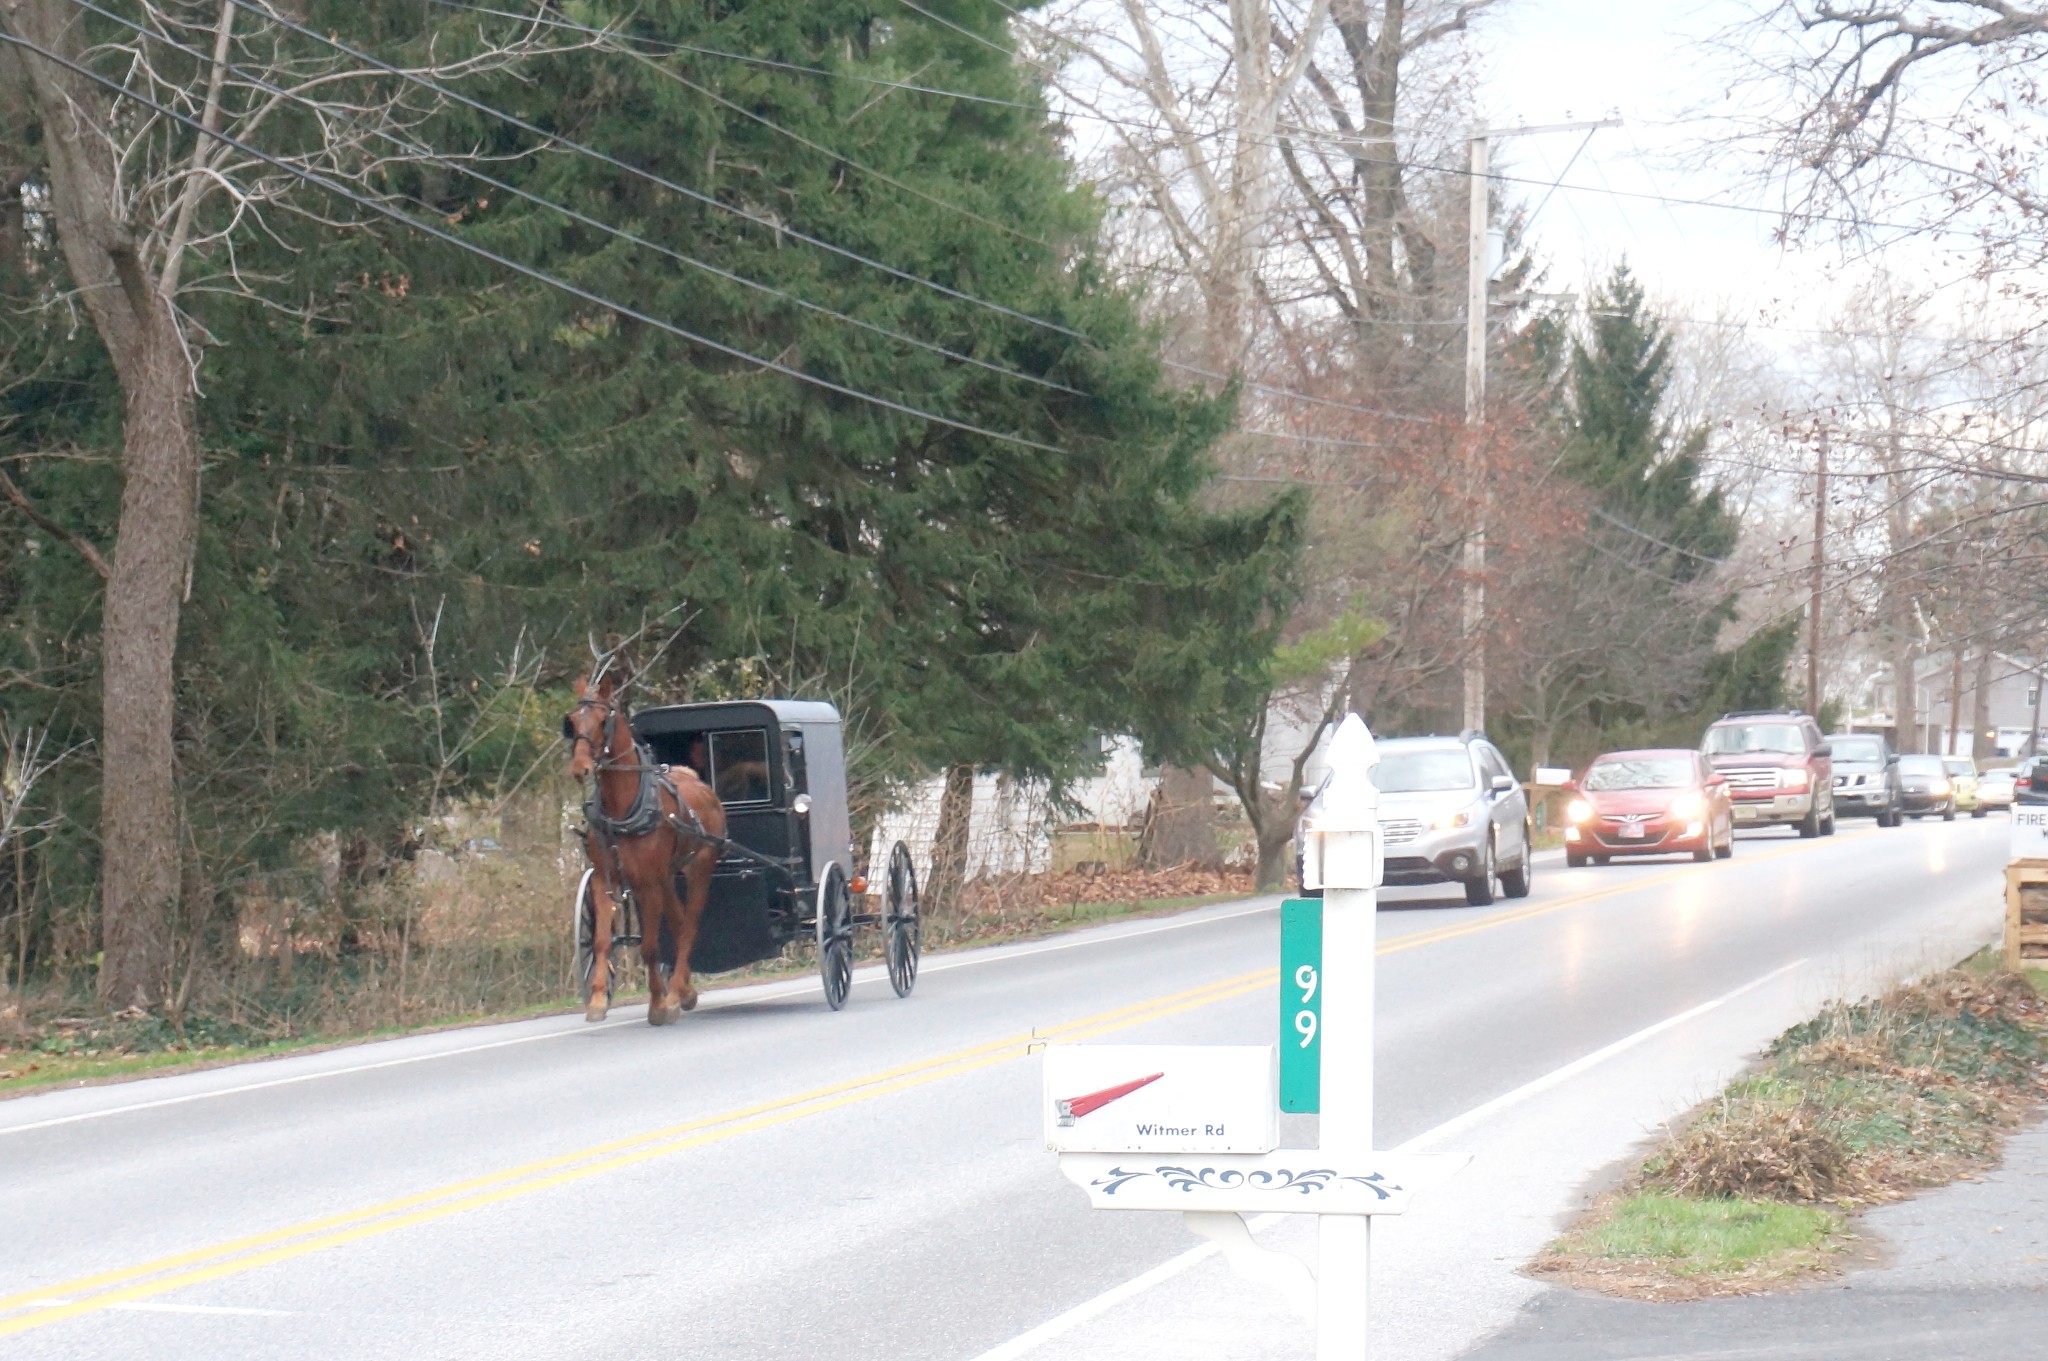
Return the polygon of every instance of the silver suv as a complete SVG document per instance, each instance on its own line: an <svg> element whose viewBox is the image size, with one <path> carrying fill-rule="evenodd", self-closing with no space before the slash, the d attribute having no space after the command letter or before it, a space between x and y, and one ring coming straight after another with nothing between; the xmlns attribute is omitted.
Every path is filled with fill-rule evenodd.
<svg viewBox="0 0 2048 1361"><path fill-rule="evenodd" d="M1463 883L1468 904L1480 907L1494 902L1496 881L1507 898L1525 898L1531 891L1532 855L1527 797L1500 752L1479 733L1460 736L1381 739L1374 780L1381 792L1380 821L1384 853L1384 884L1393 886ZM1321 791L1306 812L1313 818Z"/></svg>

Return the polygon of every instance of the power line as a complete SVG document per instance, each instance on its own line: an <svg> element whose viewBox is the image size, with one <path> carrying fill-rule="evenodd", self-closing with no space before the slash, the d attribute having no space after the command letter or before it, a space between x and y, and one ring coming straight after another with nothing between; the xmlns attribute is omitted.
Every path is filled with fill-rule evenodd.
<svg viewBox="0 0 2048 1361"><path fill-rule="evenodd" d="M1015 109L1041 115L1048 113L1044 105L973 93L812 66L663 39L656 39L589 27L559 18L521 14L457 0L430 0L437 6L596 35L611 35L626 41L671 52L684 52L803 74L856 81L882 87Z"/></svg>
<svg viewBox="0 0 2048 1361"><path fill-rule="evenodd" d="M335 39L266 10L249 0L228 0L232 4L389 74L574 152L589 157L641 179L760 225L786 236L875 269L896 278L1089 344L1097 343L1080 331L961 291L886 264L734 206L578 142L547 131L523 119L422 76L399 69ZM1269 395L1386 419L1427 423L1430 418L1352 404L1246 380L1241 386ZM1233 376L1183 361L1161 359L1165 366L1223 383L1231 382ZM911 0L898 0L916 9Z"/></svg>
<svg viewBox="0 0 2048 1361"><path fill-rule="evenodd" d="M837 394L966 433L1064 456L1068 451L1018 435L991 430L859 390L715 340L611 300L547 272L502 255L353 190L327 176L290 163L229 134L205 128L199 120L130 89L112 79L10 32L0 29L0 41L28 50L125 98L302 181L419 232L574 297L711 350Z"/></svg>
<svg viewBox="0 0 2048 1361"><path fill-rule="evenodd" d="M249 0L227 0L233 5L257 14L269 22L331 48L373 68L413 84L577 154L583 155L644 181L768 229L773 232L956 299L1091 344L1085 333L916 275L793 228L774 219L754 213L536 125L509 112L483 102L426 77L397 68L343 42L277 14Z"/></svg>
<svg viewBox="0 0 2048 1361"><path fill-rule="evenodd" d="M630 243L741 286L792 303L798 307L960 362L1031 384L1085 398L1091 395L1077 388L972 356L810 301L776 287L694 257L485 173L469 162L452 159L418 143L410 142L381 127L369 131L405 152L426 159L513 196ZM161 33L151 33L143 25L100 7L94 0L73 0L79 6L194 58L211 61L210 55ZM270 94L304 104L311 102L233 63L225 63L225 69Z"/></svg>
<svg viewBox="0 0 2048 1361"><path fill-rule="evenodd" d="M547 19L546 25L610 41L613 50L645 65L665 77L774 132L930 204L958 214L964 218L1048 250L1055 249L1050 242L928 192L863 163L842 152L812 140L693 81L627 45L635 40L615 30L602 29L561 19ZM516 19L521 17L505 11L487 10L479 6L454 4L449 0L433 0L438 4ZM691 50L676 44L676 50Z"/></svg>

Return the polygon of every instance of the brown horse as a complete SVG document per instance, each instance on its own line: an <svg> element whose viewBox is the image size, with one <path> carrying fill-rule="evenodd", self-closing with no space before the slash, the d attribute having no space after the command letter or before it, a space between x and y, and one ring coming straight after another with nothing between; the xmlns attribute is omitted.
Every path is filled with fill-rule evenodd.
<svg viewBox="0 0 2048 1361"><path fill-rule="evenodd" d="M585 850L595 871L593 968L586 1020L601 1021L607 1014L613 915L623 891L630 891L641 910L642 952L649 979L649 1024L670 1024L697 1004L697 992L691 983L689 961L708 893L727 823L721 802L691 768L659 766L635 741L613 677L601 674L594 685L588 676L577 681L575 706L564 720L563 733L570 746L570 775L580 781L595 774L595 791L586 806ZM674 949L675 971L664 979L661 959L664 934Z"/></svg>

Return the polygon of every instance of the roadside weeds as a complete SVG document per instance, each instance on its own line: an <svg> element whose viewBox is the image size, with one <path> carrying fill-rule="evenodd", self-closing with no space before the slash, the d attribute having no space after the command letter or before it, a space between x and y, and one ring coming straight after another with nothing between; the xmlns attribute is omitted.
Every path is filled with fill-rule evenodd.
<svg viewBox="0 0 2048 1361"><path fill-rule="evenodd" d="M507 1005L498 993L481 1006L472 990L468 1007L447 996L437 1007L416 989L418 1001L393 1015L335 1002L294 1013L185 1017L177 1023L153 1013L90 1014L90 1004L56 990L25 996L0 994L0 1100L53 1089L137 1079L485 1023L581 1012L582 1003L562 969L561 977L526 1005ZM1042 875L1030 893L978 881L968 885L962 912L926 921L923 947L930 954L1050 937L1093 926L1158 917L1254 896L1249 874L1184 870L1150 874L1131 873ZM705 992L816 973L813 953L799 945L782 959L714 976ZM642 998L637 952L631 952L617 1000ZM567 952L564 938L535 940L532 949ZM870 937L857 964L880 960L879 941ZM556 927L567 914L558 909L540 917L540 930Z"/></svg>
<svg viewBox="0 0 2048 1361"><path fill-rule="evenodd" d="M1869 1248L1854 1233L1857 1212L1971 1175L1998 1162L2006 1136L2039 1112L2048 1089L2048 973L1993 973L1973 963L1853 1004L1836 1004L1776 1039L1759 1066L1681 1122L1618 1190L1603 1195L1528 1270L1570 1286L1637 1300L1680 1300L1783 1289L1832 1275Z"/></svg>

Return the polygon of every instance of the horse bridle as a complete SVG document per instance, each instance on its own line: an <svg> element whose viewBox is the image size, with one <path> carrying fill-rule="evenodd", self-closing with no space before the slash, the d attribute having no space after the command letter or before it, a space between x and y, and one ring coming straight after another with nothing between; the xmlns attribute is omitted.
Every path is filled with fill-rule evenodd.
<svg viewBox="0 0 2048 1361"><path fill-rule="evenodd" d="M617 771L633 772L651 768L644 759L638 759L632 764L624 764L611 760L609 750L615 736L619 713L617 700L598 697L585 697L577 700L571 715L564 715L562 727L563 737L569 744L572 757L578 743L593 746L593 769L598 772ZM605 713L599 744L577 730L572 714L586 708L602 708ZM641 743L628 734L637 759L641 756Z"/></svg>

